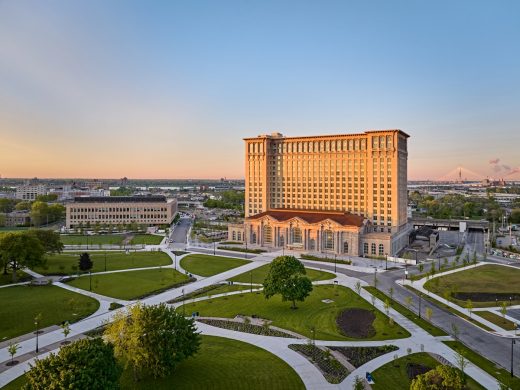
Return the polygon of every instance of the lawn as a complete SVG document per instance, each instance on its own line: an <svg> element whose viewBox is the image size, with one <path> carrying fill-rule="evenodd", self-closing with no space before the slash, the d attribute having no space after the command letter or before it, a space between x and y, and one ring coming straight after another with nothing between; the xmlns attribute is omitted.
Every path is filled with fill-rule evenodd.
<svg viewBox="0 0 520 390"><path fill-rule="evenodd" d="M407 364L415 364L429 367L432 369L441 364L429 354L425 353L414 353L383 365L371 373L376 384L371 385L373 390L385 390L389 389L396 390L409 390L412 380L408 377L407 368ZM471 378L467 377L466 389L472 390L485 389L481 386Z"/></svg>
<svg viewBox="0 0 520 390"><path fill-rule="evenodd" d="M30 332L34 330L34 319L37 314L42 313L41 328L59 324L64 321L74 322L91 314L98 309L99 303L94 299L54 286L41 286L37 287L21 286L14 286L0 289L0 300L2 304L0 307L0 341L8 338L12 338ZM73 297L74 301L72 307L70 301Z"/></svg>
<svg viewBox="0 0 520 390"><path fill-rule="evenodd" d="M300 378L290 366L278 357L256 346L235 340L211 336L202 336L202 342L199 352L193 357L187 359L178 366L173 374L165 378L155 379L146 376L138 382L134 382L132 373L130 369L124 371L120 383L122 389L154 389L158 390L177 389L203 389L224 390L233 389L256 390L266 389L281 390L297 390L305 388ZM18 389L26 382L23 376L4 387L7 389Z"/></svg>
<svg viewBox="0 0 520 390"><path fill-rule="evenodd" d="M99 294L120 299L129 300L137 299L155 293L168 289L188 281L188 276L181 273L170 268L165 269L155 269L92 275L92 291ZM89 290L90 282L90 277L86 275L66 283L85 290Z"/></svg>
<svg viewBox="0 0 520 390"><path fill-rule="evenodd" d="M310 296L303 302L298 302L296 310L291 309L291 302L282 302L280 296L275 296L268 300L260 293L245 293L187 304L185 311L189 313L197 311L202 316L233 318L238 314L251 315L256 315L264 319L272 320L273 325L302 334L307 337L312 338L311 328L315 327L315 339L330 340L358 340L342 335L336 323L336 319L341 312L348 308L357 308L369 310L374 310L370 304L349 289L341 286L335 287L331 285L315 286ZM375 318L373 325L376 334L366 340L377 340L409 337L409 333L397 324L390 326L386 316L375 309ZM323 299L332 299L333 303L323 303Z"/></svg>
<svg viewBox="0 0 520 390"><path fill-rule="evenodd" d="M0 286L10 284L12 283L12 272L8 272L7 274L3 274L3 272L0 272ZM17 272L17 279L16 283L18 283L28 281L32 279L32 277L24 272L19 270Z"/></svg>
<svg viewBox="0 0 520 390"><path fill-rule="evenodd" d="M456 341L444 341L442 342L457 352L462 352L468 360L489 374L508 386L512 389L520 389L520 378L510 376L510 372L504 369L470 349L460 342Z"/></svg>
<svg viewBox="0 0 520 390"><path fill-rule="evenodd" d="M157 245L161 243L165 236L161 236L149 234L135 234L130 241L131 246L132 245Z"/></svg>
<svg viewBox="0 0 520 390"><path fill-rule="evenodd" d="M121 234L106 234L102 235L60 235L61 240L64 245L99 245L108 244L117 245L121 245L124 239L125 239L125 235Z"/></svg>
<svg viewBox="0 0 520 390"><path fill-rule="evenodd" d="M425 288L443 297L444 291L450 291L454 302L464 307L467 299L471 299L474 307L488 307L497 305L496 298L498 302L505 301L509 302L509 296L513 297L512 304L520 304L520 269L516 269L511 267L496 265L485 265L432 279L425 283Z"/></svg>
<svg viewBox="0 0 520 390"><path fill-rule="evenodd" d="M180 302L184 300L188 301L192 299L197 298L209 296L213 296L226 293L238 291L250 291L250 286L246 285L242 285L234 284L236 285L219 284L215 284L194 291L185 295L184 297L180 296L167 302L170 303ZM256 289L260 286L254 286L253 284L253 289Z"/></svg>
<svg viewBox="0 0 520 390"><path fill-rule="evenodd" d="M154 251L130 252L128 253L120 251L114 252L110 250L105 252L89 252L90 257L93 262L93 267L92 272L100 272L105 271L105 255L106 257L106 270L108 271L156 266L163 266L172 264L171 258L165 253L158 251ZM79 254L82 252L64 252L60 254L48 255L46 265L32 268L34 271L45 275L68 275L78 273L77 268L74 272L72 267L77 267L79 262Z"/></svg>
<svg viewBox="0 0 520 390"><path fill-rule="evenodd" d="M416 313L413 312L409 309L394 300L389 298L386 294L375 288L370 286L371 287L364 287L367 291L376 296L376 297L384 302L388 299L392 308L404 316L429 333L434 336L444 336L448 335L446 332L439 328L422 318L419 318Z"/></svg>
<svg viewBox="0 0 520 390"><path fill-rule="evenodd" d="M212 276L249 263L249 261L240 259L200 254L193 254L182 258L180 264L183 269L193 274L205 277Z"/></svg>
<svg viewBox="0 0 520 390"><path fill-rule="evenodd" d="M251 279L251 273L252 275L252 283L262 284L266 277L270 268L270 264L266 264L253 270L236 276L228 280L238 282L249 283ZM327 272L306 268L307 276L313 281L334 279L335 275L334 274Z"/></svg>
<svg viewBox="0 0 520 390"><path fill-rule="evenodd" d="M516 323L504 318L501 316L489 311L475 311L474 310L473 315L477 315L485 319L506 330L515 330L516 328Z"/></svg>

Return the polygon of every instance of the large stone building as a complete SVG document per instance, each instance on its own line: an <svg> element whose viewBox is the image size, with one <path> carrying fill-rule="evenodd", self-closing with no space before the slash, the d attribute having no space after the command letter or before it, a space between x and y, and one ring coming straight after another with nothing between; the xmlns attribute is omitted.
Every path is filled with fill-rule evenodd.
<svg viewBox="0 0 520 390"><path fill-rule="evenodd" d="M114 196L110 197L76 197L73 202L66 205L66 227L71 228L88 225L93 226L97 224L104 225L110 225L130 224L135 223L148 226L171 224L177 212L177 201L174 199L167 199L163 196Z"/></svg>
<svg viewBox="0 0 520 390"><path fill-rule="evenodd" d="M16 198L26 201L34 201L38 196L47 194L47 189L45 185L36 183L27 183L23 185L16 188Z"/></svg>
<svg viewBox="0 0 520 390"><path fill-rule="evenodd" d="M285 137L278 133L245 139L245 225L230 225L228 239L241 237L249 245L276 248L285 247L310 252L371 256L395 255L408 243L409 226L407 222L407 140L409 136L400 130L378 130L355 134L333 135L306 137Z"/></svg>

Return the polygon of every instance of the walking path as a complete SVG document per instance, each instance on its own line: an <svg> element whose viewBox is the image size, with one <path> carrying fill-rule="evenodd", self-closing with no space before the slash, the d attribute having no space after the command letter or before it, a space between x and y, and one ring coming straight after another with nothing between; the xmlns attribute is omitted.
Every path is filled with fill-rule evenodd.
<svg viewBox="0 0 520 390"><path fill-rule="evenodd" d="M432 292L424 287L425 283L432 279L486 265L494 265L515 268L508 265L485 262L479 262L479 263L435 274L433 277L429 276L414 281L409 279L396 281L399 284L405 286L409 286L431 297L445 305L469 317L483 325L493 330L493 334L505 337L514 337L518 331L514 330L508 331L478 315L473 315L473 312L478 311L490 311L500 316L499 307L477 308L469 310L458 305ZM520 320L514 318L506 315L506 318L520 326ZM520 308L520 304L515 306L508 307L508 309Z"/></svg>
<svg viewBox="0 0 520 390"><path fill-rule="evenodd" d="M373 371L381 365L392 361L393 355L404 356L409 348L414 352L426 351L437 354L456 366L456 353L441 342L447 337L434 337L390 307L388 313L391 318L410 332L412 336L407 339L379 341L333 341L317 340L315 344L323 346L374 346L391 344L398 346L399 350L382 356L369 362L355 370L341 383L336 385L328 383L318 369L303 356L288 348L288 344L303 344L308 340L282 338L256 335L219 328L197 322L198 329L204 334L219 336L243 341L260 347L276 355L288 363L300 376L308 389L351 389L356 374L363 378L366 371ZM207 278L199 278L196 282L158 294L142 300L144 304L156 304L168 301L207 286L221 282L243 273L248 272L270 262L279 253L265 253L251 259L250 263ZM96 313L70 326L70 337L78 337L88 331L96 328L112 318L113 313L108 311L107 305L114 301L129 305L134 303L130 301L122 301L71 287L62 283L56 283L56 286L84 294L99 300L102 306ZM469 364L465 371L487 389L493 390L499 388L495 379L474 365ZM42 349L53 348L56 352L63 338L62 329L50 330L39 336L39 343ZM0 386L7 384L28 369L35 358L31 358L0 373ZM314 284L332 284L337 280L339 285L355 290L355 285L359 279L340 274L334 279L318 282ZM30 336L20 342L20 353L27 356L34 350L35 340ZM0 351L0 364L3 364L11 358L5 346ZM361 288L360 296L372 303L372 294ZM373 303L380 311L385 312L384 303L376 298ZM183 273L179 263L183 256L176 257L176 263L162 268L175 267ZM227 295L244 293L244 291L229 292ZM162 250L172 257L170 251ZM361 286L368 285L363 280Z"/></svg>

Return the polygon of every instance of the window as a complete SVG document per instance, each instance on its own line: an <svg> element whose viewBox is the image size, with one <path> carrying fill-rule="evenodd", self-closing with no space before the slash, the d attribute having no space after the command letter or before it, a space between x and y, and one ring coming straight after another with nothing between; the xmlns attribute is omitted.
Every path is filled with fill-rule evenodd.
<svg viewBox="0 0 520 390"><path fill-rule="evenodd" d="M293 227L291 230L292 238L292 243L295 244L302 244L302 233L301 229L297 227Z"/></svg>
<svg viewBox="0 0 520 390"><path fill-rule="evenodd" d="M383 256L384 254L384 246L383 244L379 244L379 256Z"/></svg>
<svg viewBox="0 0 520 390"><path fill-rule="evenodd" d="M343 247L343 251L344 253L348 253L349 248L348 243L349 242L344 242Z"/></svg>
<svg viewBox="0 0 520 390"><path fill-rule="evenodd" d="M234 230L232 233L232 240L235 241L236 239L236 233Z"/></svg>
<svg viewBox="0 0 520 390"><path fill-rule="evenodd" d="M264 242L267 243L272 243L272 227L269 225L264 225Z"/></svg>
<svg viewBox="0 0 520 390"><path fill-rule="evenodd" d="M364 243L364 252L365 256L367 253L368 255L369 247L368 243Z"/></svg>
<svg viewBox="0 0 520 390"><path fill-rule="evenodd" d="M376 245L377 244L373 243L371 245L371 253L372 255L376 255Z"/></svg>
<svg viewBox="0 0 520 390"><path fill-rule="evenodd" d="M330 230L326 230L323 233L324 250L334 250L334 233Z"/></svg>

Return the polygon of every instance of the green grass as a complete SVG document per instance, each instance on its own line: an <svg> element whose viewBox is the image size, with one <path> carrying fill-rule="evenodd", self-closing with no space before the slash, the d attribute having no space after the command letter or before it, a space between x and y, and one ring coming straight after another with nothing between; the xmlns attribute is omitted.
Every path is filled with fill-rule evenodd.
<svg viewBox="0 0 520 390"><path fill-rule="evenodd" d="M20 390L26 383L26 379L25 375L22 375L17 378L1 388L1 390Z"/></svg>
<svg viewBox="0 0 520 390"><path fill-rule="evenodd" d="M100 245L107 244L118 245L122 244L123 240L125 239L125 235L121 234L106 234L102 235L61 235L61 240L64 245Z"/></svg>
<svg viewBox="0 0 520 390"><path fill-rule="evenodd" d="M473 318L471 318L465 314L460 312L453 308L441 302L426 294L420 292L414 288L410 286L405 286L408 290L413 291L416 295L420 294L422 298L432 303L437 306L446 310L453 314L462 318L483 329L487 331L494 331L494 330L479 322Z"/></svg>
<svg viewBox="0 0 520 390"><path fill-rule="evenodd" d="M297 310L291 310L291 302L282 302L280 296L275 296L268 300L260 293L250 293L240 294L192 303L186 305L186 313L198 311L201 316L232 318L238 314L251 315L256 315L262 318L272 320L273 325L299 333L307 337L312 337L311 327L316 327L316 339L329 340L355 340L341 334L336 324L336 318L344 310L348 308L358 308L370 310L374 310L370 304L349 289L341 286L335 287L331 285L315 286L310 296L303 302L297 302ZM377 340L409 337L409 333L397 324L389 326L387 316L375 309L376 318L373 324L375 335L367 340ZM329 298L335 302L327 304L321 301Z"/></svg>
<svg viewBox="0 0 520 390"><path fill-rule="evenodd" d="M105 271L105 254L106 256L106 269L107 271L158 266L163 266L172 264L171 258L165 253L158 251L148 252L130 252L128 253L120 251L114 252L110 251L104 252L88 252L93 263L93 267L92 272L100 272ZM47 256L46 266L33 267L33 271L46 275L66 275L75 274L79 271L73 271L71 267L78 266L80 252L64 252L60 254L56 254Z"/></svg>
<svg viewBox="0 0 520 390"><path fill-rule="evenodd" d="M456 351L463 353L466 358L474 364L501 382L507 385L512 389L520 389L520 378L510 376L510 372L500 367L491 361L485 358L476 352L467 347L459 341L443 341L443 343Z"/></svg>
<svg viewBox="0 0 520 390"><path fill-rule="evenodd" d="M516 323L504 318L501 316L489 311L475 311L474 310L473 315L477 315L481 317L506 330L515 330L516 328Z"/></svg>
<svg viewBox="0 0 520 390"><path fill-rule="evenodd" d="M371 373L376 384L371 385L373 390L385 390L389 389L396 390L409 390L412 381L408 378L406 366L410 363L420 364L429 367L434 368L441 364L439 362L427 353L414 353L383 365ZM471 378L467 377L466 389L470 390L485 389L481 386Z"/></svg>
<svg viewBox="0 0 520 390"><path fill-rule="evenodd" d="M180 264L183 269L193 274L203 276L203 277L212 276L249 263L249 261L240 259L200 254L193 254L182 258Z"/></svg>
<svg viewBox="0 0 520 390"><path fill-rule="evenodd" d="M185 294L185 297L180 296L167 302L170 303L182 302L183 300L188 301L192 299L209 296L214 296L218 294L221 294L238 291L249 291L251 286L241 285L229 285L220 284L216 285L212 285L196 290L191 293ZM253 289L257 289L259 287L253 285Z"/></svg>
<svg viewBox="0 0 520 390"><path fill-rule="evenodd" d="M200 349L196 355L180 363L173 374L164 378L154 379L150 377L144 377L138 383L134 382L131 369L124 371L120 383L122 389L152 389L160 390L179 389L194 390L203 389L224 390L233 389L256 390L270 389L277 390L300 390L305 388L300 378L292 368L280 358L260 348L250 344L235 340L212 336L202 336L202 341ZM15 390L25 384L25 377L22 376L1 389Z"/></svg>
<svg viewBox="0 0 520 390"><path fill-rule="evenodd" d="M413 312L393 299L391 299L385 294L379 290L373 287L369 286L370 287L364 287L367 291L374 295L379 299L384 302L388 299L391 307L411 321L429 333L434 336L443 336L448 335L446 332L439 328L422 318L419 318L416 313Z"/></svg>
<svg viewBox="0 0 520 390"><path fill-rule="evenodd" d="M250 272L252 273L252 283L262 284L266 277L270 268L270 264L266 264L262 266L257 268L252 271L241 274L229 279L230 281L248 283L250 282L251 278ZM306 267L307 276L313 281L334 279L335 275L328 272L310 269Z"/></svg>
<svg viewBox="0 0 520 390"><path fill-rule="evenodd" d="M2 304L0 307L0 342L5 338L12 338L30 332L34 330L34 318L38 313L42 313L43 317L41 322L40 328L58 324L66 320L70 322L74 322L91 314L98 309L99 303L94 299L54 286L40 286L36 287L22 286L14 286L0 289L0 300ZM74 298L75 304L71 309L69 302L71 298ZM75 317L73 313L77 314Z"/></svg>
<svg viewBox="0 0 520 390"><path fill-rule="evenodd" d="M149 234L135 234L130 241L131 246L132 245L157 245L161 243L161 242L164 238L164 236L160 236Z"/></svg>
<svg viewBox="0 0 520 390"><path fill-rule="evenodd" d="M520 269L497 265L484 265L478 267L435 278L426 282L424 287L430 291L443 297L443 291L455 291L459 293L467 292L478 293L490 293L515 294L520 295ZM492 301L484 302L478 302L473 300L473 307L484 307L497 306L494 298ZM454 302L463 307L465 306L465 301L453 299ZM520 304L520 300L513 300L513 304Z"/></svg>
<svg viewBox="0 0 520 390"><path fill-rule="evenodd" d="M188 276L169 268L167 269L156 269L92 275L92 291L99 294L120 299L129 300L140 298L172 287L188 280ZM71 285L89 291L90 279L88 275L73 280L67 283Z"/></svg>

